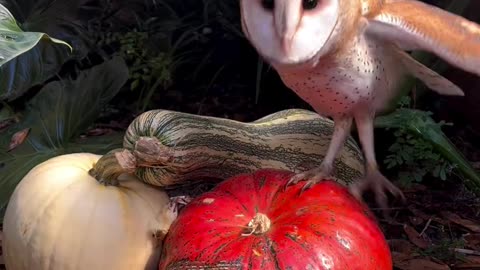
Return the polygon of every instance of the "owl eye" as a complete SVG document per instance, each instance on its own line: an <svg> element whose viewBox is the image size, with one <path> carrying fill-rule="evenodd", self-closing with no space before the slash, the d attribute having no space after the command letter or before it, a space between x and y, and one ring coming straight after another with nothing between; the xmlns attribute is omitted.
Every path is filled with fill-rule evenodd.
<svg viewBox="0 0 480 270"><path fill-rule="evenodd" d="M261 3L264 9L265 8L267 10L273 10L274 8L274 0L262 0Z"/></svg>
<svg viewBox="0 0 480 270"><path fill-rule="evenodd" d="M318 0L303 0L302 3L303 9L306 10L310 10L314 9L317 5L318 4Z"/></svg>

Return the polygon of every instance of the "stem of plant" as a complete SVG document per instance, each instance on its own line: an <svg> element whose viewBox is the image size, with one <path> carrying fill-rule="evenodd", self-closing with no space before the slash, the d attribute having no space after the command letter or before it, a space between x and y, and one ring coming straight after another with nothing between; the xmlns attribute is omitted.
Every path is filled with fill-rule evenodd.
<svg viewBox="0 0 480 270"><path fill-rule="evenodd" d="M94 164L92 169L89 170L89 174L93 177L100 183L106 186L118 186L118 177L125 173L134 173L136 166L136 160L133 154L129 150L125 149L114 149L109 152L103 156Z"/></svg>
<svg viewBox="0 0 480 270"><path fill-rule="evenodd" d="M250 221L247 228L248 232L249 233L243 234L241 235L245 236L248 236L253 234L255 235L259 235L264 234L269 231L269 230L271 226L271 221L266 215L261 213L257 213L254 218Z"/></svg>

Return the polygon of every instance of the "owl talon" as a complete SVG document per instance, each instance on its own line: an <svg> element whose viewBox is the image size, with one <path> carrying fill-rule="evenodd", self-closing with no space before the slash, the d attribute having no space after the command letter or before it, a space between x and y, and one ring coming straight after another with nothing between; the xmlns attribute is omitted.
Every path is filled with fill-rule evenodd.
<svg viewBox="0 0 480 270"><path fill-rule="evenodd" d="M305 191L309 189L314 185L322 181L321 178L317 179L318 178L313 178L309 180L308 180L302 188L300 192L300 195Z"/></svg>
<svg viewBox="0 0 480 270"><path fill-rule="evenodd" d="M390 219L390 210L388 206L388 198L385 190L391 193L395 198L400 199L402 203L406 203L406 199L402 191L398 188L377 170L367 173L367 175L363 180L356 183L350 186L350 191L353 196L359 201L363 201L362 196L365 191L370 188L374 191L375 197L375 201L382 211L385 218L389 220Z"/></svg>
<svg viewBox="0 0 480 270"><path fill-rule="evenodd" d="M329 170L320 167L301 173L299 173L291 177L287 183L285 187L286 188L292 184L296 184L301 181L306 181L305 185L302 188L300 193L302 193L306 190L310 188L314 185L322 181L326 177L330 175Z"/></svg>

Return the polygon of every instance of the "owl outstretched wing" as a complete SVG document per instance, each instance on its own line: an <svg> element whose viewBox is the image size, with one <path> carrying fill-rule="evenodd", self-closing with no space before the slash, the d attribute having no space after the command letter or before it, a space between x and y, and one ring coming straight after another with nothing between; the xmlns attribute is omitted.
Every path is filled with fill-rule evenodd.
<svg viewBox="0 0 480 270"><path fill-rule="evenodd" d="M407 50L421 50L433 53L452 65L480 76L480 25L470 21L460 16L448 12L439 8L414 0L391 0L384 2L381 8L374 12L364 15L368 22L365 30L367 35L372 35L378 38L390 41L394 43L400 48Z"/></svg>

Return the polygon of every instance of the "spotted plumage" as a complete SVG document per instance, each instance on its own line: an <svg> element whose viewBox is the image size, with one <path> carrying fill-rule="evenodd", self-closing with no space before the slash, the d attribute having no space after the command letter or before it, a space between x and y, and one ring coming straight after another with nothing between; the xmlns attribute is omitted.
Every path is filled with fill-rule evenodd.
<svg viewBox="0 0 480 270"><path fill-rule="evenodd" d="M463 18L417 0L240 0L243 32L262 57L276 69L284 83L308 103L320 114L333 117L335 124L335 130L325 157L319 167L296 175L291 180L291 184L307 179L306 188L332 173L335 158L343 146L352 124L356 124L366 161L366 178L350 189L358 199L367 187L373 188L380 206L386 207L385 189L398 196L403 197L403 193L378 171L374 150L373 119L398 93L400 82L407 76L415 76L433 90L443 95L463 95L462 89L412 58L405 50L423 50L435 53L449 63L470 72L480 75L480 26Z"/></svg>

